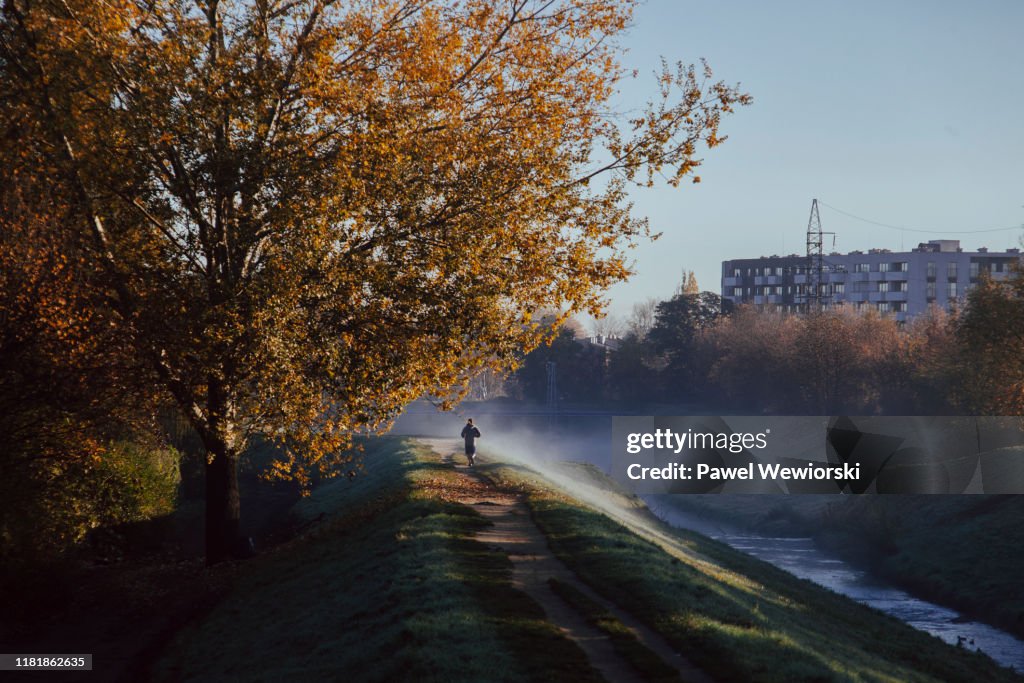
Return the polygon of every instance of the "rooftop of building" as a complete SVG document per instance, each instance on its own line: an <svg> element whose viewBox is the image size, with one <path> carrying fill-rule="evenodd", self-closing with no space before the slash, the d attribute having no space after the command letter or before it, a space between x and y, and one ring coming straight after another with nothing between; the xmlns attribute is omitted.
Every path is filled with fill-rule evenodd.
<svg viewBox="0 0 1024 683"><path fill-rule="evenodd" d="M986 247L980 247L975 251L965 251L960 245L960 240L946 239L939 239L920 243L914 248L908 251L894 251L884 248L872 248L865 252L861 250L852 250L846 254L833 251L827 255L831 257L865 255L880 255L885 254L894 255L916 253L955 253L1003 255L1020 255L1020 248L1008 248L1002 251L991 251ZM732 261L751 261L767 259L805 259L807 255L793 254L782 256L773 254L769 256L763 256L752 258L729 259Z"/></svg>

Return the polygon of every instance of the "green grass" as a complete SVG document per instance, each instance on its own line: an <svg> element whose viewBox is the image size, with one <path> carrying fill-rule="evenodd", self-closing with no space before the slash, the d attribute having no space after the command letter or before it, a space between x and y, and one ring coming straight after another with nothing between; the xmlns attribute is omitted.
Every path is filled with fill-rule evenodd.
<svg viewBox="0 0 1024 683"><path fill-rule="evenodd" d="M510 584L511 564L505 555L471 539L486 522L471 508L451 501L450 489L459 484L453 470L407 440L386 438L368 443L365 474L352 481L345 479L322 486L293 510L297 520L323 520L306 536L246 565L230 594L206 618L179 635L157 666L156 680L224 681L327 680L364 681L469 681L598 680L581 650L545 621L542 608Z"/></svg>
<svg viewBox="0 0 1024 683"><path fill-rule="evenodd" d="M822 546L921 597L956 608L966 614L1024 637L1024 592L1020 591L1022 554L1024 546L1024 497L1003 495L798 496L773 501L764 496L665 496L664 503L764 533L813 536Z"/></svg>
<svg viewBox="0 0 1024 683"><path fill-rule="evenodd" d="M966 496L921 495L917 496L875 496L853 501L816 532L823 541L831 541L838 551L847 553L850 560L863 563L877 573L917 594L947 605L1024 637L1024 594L1021 590L1021 568L1024 557L1024 496ZM883 552L872 546L873 541L882 547Z"/></svg>
<svg viewBox="0 0 1024 683"><path fill-rule="evenodd" d="M574 586L551 578L548 582L554 592L588 620L607 635L615 651L641 674L645 680L654 683L677 683L681 680L677 671L666 663L653 651L638 640L634 633L609 611Z"/></svg>
<svg viewBox="0 0 1024 683"><path fill-rule="evenodd" d="M672 530L637 508L610 483L605 484L604 498L623 501L622 518L632 529L580 501L580 497L597 500L600 485L590 467L569 476L576 487L570 497L539 476L518 467L494 463L480 469L503 486L526 492L535 519L547 535L553 551L599 594L614 602L656 630L696 664L721 680L772 681L1000 681L1021 680L984 656L960 650L885 615L699 535Z"/></svg>

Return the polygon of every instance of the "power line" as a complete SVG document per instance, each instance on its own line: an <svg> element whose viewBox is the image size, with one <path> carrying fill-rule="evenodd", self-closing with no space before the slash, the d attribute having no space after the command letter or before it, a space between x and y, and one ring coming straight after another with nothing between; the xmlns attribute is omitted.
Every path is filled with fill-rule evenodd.
<svg viewBox="0 0 1024 683"><path fill-rule="evenodd" d="M819 200L819 204L848 217L867 223L881 227L908 232L930 234L946 234L955 235L989 233L1024 229L1024 225L1017 225L1009 227L971 230L965 230L945 231L925 229L910 228L888 224L861 217L830 205Z"/></svg>

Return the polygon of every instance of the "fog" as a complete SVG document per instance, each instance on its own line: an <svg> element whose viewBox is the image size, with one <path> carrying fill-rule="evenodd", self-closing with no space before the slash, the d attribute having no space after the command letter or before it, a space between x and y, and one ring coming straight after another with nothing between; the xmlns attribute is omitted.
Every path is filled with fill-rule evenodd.
<svg viewBox="0 0 1024 683"><path fill-rule="evenodd" d="M665 525L647 507L642 500L623 490L609 490L610 480L591 478L584 469L565 467L569 462L590 464L608 475L611 466L612 412L563 412L553 418L538 408L519 405L507 406L480 406L478 410L466 409L444 413L429 404L417 403L405 412L391 430L394 434L451 440L451 451L462 453L463 444L459 434L467 418L472 418L482 434L476 445L481 462L486 464L491 458L513 464L521 464L542 474L547 480L573 497L591 506L643 536L663 546L669 552L699 562L703 561L693 550L673 534L667 532Z"/></svg>

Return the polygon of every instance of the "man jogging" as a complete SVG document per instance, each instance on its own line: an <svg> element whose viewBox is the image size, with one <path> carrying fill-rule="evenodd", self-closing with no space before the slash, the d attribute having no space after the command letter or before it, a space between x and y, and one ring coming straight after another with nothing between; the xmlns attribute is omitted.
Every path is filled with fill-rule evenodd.
<svg viewBox="0 0 1024 683"><path fill-rule="evenodd" d="M460 435L465 439L465 452L470 468L474 465L476 449L475 444L475 439L481 436L479 429L475 427L471 418L469 418Z"/></svg>

